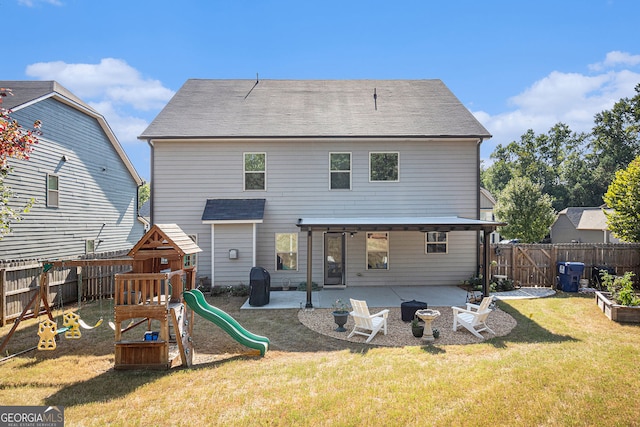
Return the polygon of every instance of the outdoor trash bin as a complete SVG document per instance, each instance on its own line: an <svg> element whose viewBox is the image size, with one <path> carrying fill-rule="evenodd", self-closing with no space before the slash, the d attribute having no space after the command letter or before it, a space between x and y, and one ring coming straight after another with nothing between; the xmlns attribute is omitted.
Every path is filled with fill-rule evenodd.
<svg viewBox="0 0 640 427"><path fill-rule="evenodd" d="M268 271L261 267L253 267L250 272L250 291L249 304L252 306L262 306L269 303L270 295L270 275Z"/></svg>
<svg viewBox="0 0 640 427"><path fill-rule="evenodd" d="M557 262L558 283L557 288L565 292L577 292L579 288L579 282L584 269L584 263L578 262Z"/></svg>
<svg viewBox="0 0 640 427"><path fill-rule="evenodd" d="M414 319L415 314L417 310L426 309L428 308L426 302L417 301L413 300L411 301L401 302L401 315L402 321L408 322Z"/></svg>

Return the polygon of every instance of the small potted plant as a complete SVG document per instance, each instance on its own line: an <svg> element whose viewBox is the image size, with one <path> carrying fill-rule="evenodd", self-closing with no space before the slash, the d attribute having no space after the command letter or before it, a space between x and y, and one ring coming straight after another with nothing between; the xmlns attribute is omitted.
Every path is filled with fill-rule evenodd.
<svg viewBox="0 0 640 427"><path fill-rule="evenodd" d="M339 326L335 330L339 332L344 332L347 330L344 327L347 321L351 307L346 303L340 299L338 299L332 304L333 311L332 313L334 317L335 323Z"/></svg>
<svg viewBox="0 0 640 427"><path fill-rule="evenodd" d="M415 316L411 323L412 332L414 336L415 337L419 338L423 336L424 332L424 323L421 323L419 317Z"/></svg>

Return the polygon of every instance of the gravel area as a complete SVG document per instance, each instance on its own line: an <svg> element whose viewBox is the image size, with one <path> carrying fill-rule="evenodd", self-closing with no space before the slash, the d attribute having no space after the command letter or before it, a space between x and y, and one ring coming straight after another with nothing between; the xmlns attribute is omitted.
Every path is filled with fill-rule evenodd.
<svg viewBox="0 0 640 427"><path fill-rule="evenodd" d="M331 309L311 309L309 310L299 310L298 317L301 323L310 329L322 334L343 340L353 342L364 343L366 337L359 335L355 335L351 338L347 338L354 325L351 315L345 326L348 332L337 332ZM410 346L427 344L423 338L417 338L412 335L410 322L402 322L401 317L401 311L399 307L389 308L388 327L388 334L384 335L381 330L369 344L384 346ZM428 307L431 309L438 310L442 315L432 322L432 327L440 330L440 336L431 344L438 345L465 344L477 343L483 341L473 335L464 328L459 326L458 331L453 332L453 313L451 307ZM507 335L517 324L513 317L499 309L495 309L488 317L487 325L499 336ZM486 338L490 338L495 335L485 331L480 333ZM369 310L372 314L380 310Z"/></svg>

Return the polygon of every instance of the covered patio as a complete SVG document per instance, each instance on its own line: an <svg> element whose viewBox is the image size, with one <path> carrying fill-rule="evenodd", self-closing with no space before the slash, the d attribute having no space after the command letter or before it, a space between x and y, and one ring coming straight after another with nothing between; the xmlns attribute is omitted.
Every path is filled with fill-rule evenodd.
<svg viewBox="0 0 640 427"><path fill-rule="evenodd" d="M307 231L307 260L306 283L312 283L313 271L313 232L350 232L373 231L408 231L431 232L468 231L478 233L477 245L480 245L480 233L486 237L499 226L506 225L505 223L457 217L356 217L352 218L300 218L296 225L303 231ZM484 245L483 255L478 259L479 273L484 277L482 294L489 297L488 271L489 255L488 245ZM314 304L311 286L307 286L305 308L313 308ZM467 292L460 290L465 296L458 302L436 305L450 305L463 304ZM423 287L415 286L407 286L414 294L418 288L438 288L435 286ZM418 299L410 296L407 300ZM450 286L442 288L456 288ZM390 287L381 287L382 290Z"/></svg>

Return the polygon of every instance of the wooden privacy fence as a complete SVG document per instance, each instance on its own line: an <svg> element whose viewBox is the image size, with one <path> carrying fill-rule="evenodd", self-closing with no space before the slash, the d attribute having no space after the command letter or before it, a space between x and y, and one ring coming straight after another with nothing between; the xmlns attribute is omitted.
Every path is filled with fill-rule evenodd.
<svg viewBox="0 0 640 427"><path fill-rule="evenodd" d="M48 273L49 277L49 303L53 306L60 306L69 303L94 300L112 297L114 292L114 278L116 274L127 272L131 269L131 265L107 265L59 267L50 269ZM30 261L8 261L0 262L0 327L4 325L18 317L34 293L39 291L39 275L43 272L44 262L30 259ZM121 258L126 255L128 251L117 251L86 256L79 259L86 260L104 259Z"/></svg>
<svg viewBox="0 0 640 427"><path fill-rule="evenodd" d="M586 264L581 278L592 279L592 268L605 266L615 268L616 275L622 275L628 271L635 273L634 282L638 283L640 276L640 244L610 244L565 243L561 244L493 244L490 247L490 270L492 275L505 275L522 286L536 286L555 287L557 278L557 262L580 262Z"/></svg>

